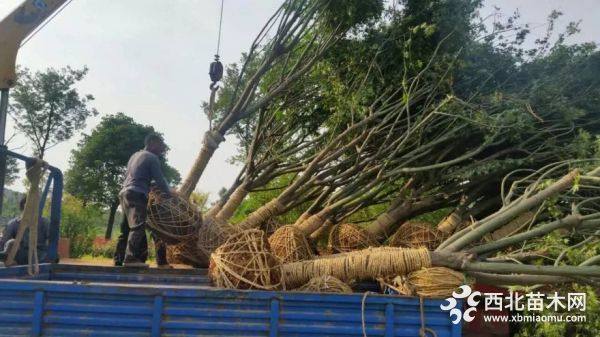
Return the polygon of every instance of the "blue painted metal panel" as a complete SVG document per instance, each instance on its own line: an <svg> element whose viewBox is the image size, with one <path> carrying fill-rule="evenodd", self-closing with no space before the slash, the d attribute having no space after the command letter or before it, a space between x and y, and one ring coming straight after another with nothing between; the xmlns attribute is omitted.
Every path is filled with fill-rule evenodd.
<svg viewBox="0 0 600 337"><path fill-rule="evenodd" d="M126 269L53 265L47 271L51 280L27 280L15 279L15 268L0 270L0 332L0 336L34 336L39 332L41 336L179 336L318 336L361 337L363 324L368 336L418 336L420 325L419 299L386 295L340 294L324 294L292 292L240 291L218 289L208 286L204 270L173 271L144 270L135 273ZM460 337L460 326L452 325L447 314L439 310L440 300L424 300L426 326L436 331L438 337ZM192 286L183 280L186 274L199 282Z"/></svg>

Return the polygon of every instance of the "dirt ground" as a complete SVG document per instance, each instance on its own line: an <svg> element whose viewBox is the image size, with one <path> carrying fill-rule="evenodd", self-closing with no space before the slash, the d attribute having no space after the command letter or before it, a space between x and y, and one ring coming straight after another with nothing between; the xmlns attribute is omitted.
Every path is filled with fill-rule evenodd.
<svg viewBox="0 0 600 337"><path fill-rule="evenodd" d="M108 258L98 257L85 257L81 258L65 258L60 260L60 264L84 265L103 266L113 266L113 260ZM190 269L193 267L179 264L173 264L172 266L177 269ZM155 261L149 261L150 268L157 268Z"/></svg>

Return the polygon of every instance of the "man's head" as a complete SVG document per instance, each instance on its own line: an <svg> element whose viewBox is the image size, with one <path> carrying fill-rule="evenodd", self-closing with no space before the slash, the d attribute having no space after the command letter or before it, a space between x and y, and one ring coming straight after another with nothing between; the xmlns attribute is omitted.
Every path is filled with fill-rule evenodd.
<svg viewBox="0 0 600 337"><path fill-rule="evenodd" d="M23 196L20 200L19 205L20 211L23 211L25 207L26 201L26 196Z"/></svg>
<svg viewBox="0 0 600 337"><path fill-rule="evenodd" d="M145 149L159 156L164 154L166 151L167 147L161 135L155 133L151 133L145 137Z"/></svg>

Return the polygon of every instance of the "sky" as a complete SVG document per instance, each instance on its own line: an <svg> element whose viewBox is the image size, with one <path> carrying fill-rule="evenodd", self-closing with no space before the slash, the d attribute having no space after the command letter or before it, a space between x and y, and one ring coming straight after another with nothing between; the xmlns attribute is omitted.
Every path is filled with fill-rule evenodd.
<svg viewBox="0 0 600 337"><path fill-rule="evenodd" d="M200 104L209 98L208 67L216 50L220 0L74 0L20 50L17 64L35 70L43 70L49 67L60 68L68 65L74 68L89 67L89 73L77 87L81 94L93 94L95 99L92 104L101 114L89 119L83 133L89 133L99 122L102 116L122 112L132 117L139 123L151 125L163 134L171 149L167 156L169 163L185 176L200 148L202 136L209 126ZM600 0L485 0L481 15L486 16L494 12L494 5L507 15L518 9L521 15L521 21L531 23L536 34L543 34L547 15L555 8L565 13L557 23L563 28L568 22L582 20L580 27L582 32L569 42L600 41ZM283 0L225 0L221 49L221 57L224 64L235 62L248 47L261 26ZM236 151L236 141L229 135L216 152L200 180L197 189L211 194L211 200L216 199L219 189L230 186L240 169L227 161ZM45 160L64 171L68 169L70 153L81 137L80 132L75 137L48 150ZM26 155L32 152L25 137L17 133L8 147ZM0 18L4 17L24 0L0 0ZM9 118L7 125L7 137L15 133L13 121ZM20 180L9 188L23 191L23 185Z"/></svg>

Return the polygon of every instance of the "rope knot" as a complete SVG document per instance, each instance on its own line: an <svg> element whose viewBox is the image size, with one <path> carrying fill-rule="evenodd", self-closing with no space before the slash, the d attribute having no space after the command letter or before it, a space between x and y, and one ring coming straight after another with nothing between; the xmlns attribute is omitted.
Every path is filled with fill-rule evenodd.
<svg viewBox="0 0 600 337"><path fill-rule="evenodd" d="M206 132L204 138L204 144L208 147L213 150L216 150L221 142L222 142L226 139L218 132L213 130Z"/></svg>

